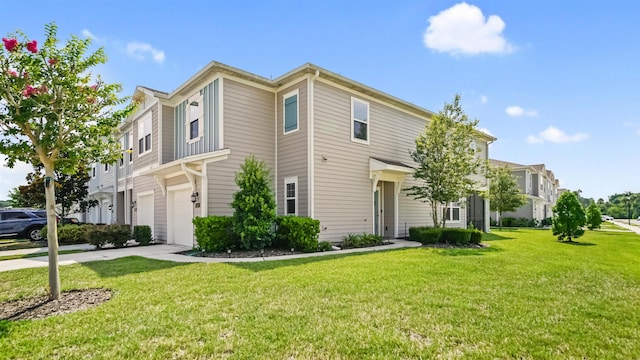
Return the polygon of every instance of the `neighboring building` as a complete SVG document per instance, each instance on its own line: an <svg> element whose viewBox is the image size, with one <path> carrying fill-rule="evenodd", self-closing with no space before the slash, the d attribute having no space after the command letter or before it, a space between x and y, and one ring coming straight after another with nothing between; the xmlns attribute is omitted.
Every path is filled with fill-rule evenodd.
<svg viewBox="0 0 640 360"><path fill-rule="evenodd" d="M431 224L430 205L408 197L403 189L413 184L413 164L408 152L415 147L415 139L434 113L311 64L307 64L272 80L213 61L170 94L140 86L136 90L136 96L144 99L139 109L119 126L124 157L114 166L96 165L90 183L90 196L100 200L100 206L90 211L87 221L106 223L146 224L152 226L154 238L163 242L193 245L192 218L196 216L230 215L234 212L230 205L236 186L233 178L246 157L253 154L271 169L278 214L308 216L321 221L321 239L338 240L347 233L376 233L390 238L408 236L408 227ZM488 202L475 195L469 201L469 207L454 202L448 212L450 226L465 227L471 221L481 228L488 229L489 211ZM475 144L480 157L488 160L488 146L495 138L479 132ZM486 188L486 179L479 177L480 189Z"/></svg>
<svg viewBox="0 0 640 360"><path fill-rule="evenodd" d="M517 180L521 194L522 193L526 195L527 203L514 212L505 212L502 216L507 217L533 219L539 221L553 216L552 209L560 195L559 190L559 180L555 178L554 172L546 169L545 164L528 165L524 165L492 159L490 159L490 165L494 167L508 166L512 174ZM497 221L498 216L497 213L495 216Z"/></svg>

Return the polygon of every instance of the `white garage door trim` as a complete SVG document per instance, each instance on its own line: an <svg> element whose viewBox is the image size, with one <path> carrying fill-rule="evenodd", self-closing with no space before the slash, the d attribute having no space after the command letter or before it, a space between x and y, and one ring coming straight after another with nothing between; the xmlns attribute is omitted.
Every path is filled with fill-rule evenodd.
<svg viewBox="0 0 640 360"><path fill-rule="evenodd" d="M183 203L188 200L190 207L188 212L180 211L180 208L176 206L175 202L176 198L175 197L176 193L186 192L191 193L192 189L190 183L188 183L167 187L167 244L177 244L191 247L194 243L193 232L193 226L190 221L193 217L193 210L191 201L185 194L181 194L183 198L180 199ZM181 234L177 239L175 232L180 229L176 229L176 221L188 218L189 229L184 231L184 235ZM187 227L186 221L182 226Z"/></svg>
<svg viewBox="0 0 640 360"><path fill-rule="evenodd" d="M155 232L155 205L154 192L152 189L151 191L141 192L136 195L137 212L136 221L136 225L147 225L151 227L152 233L152 237Z"/></svg>

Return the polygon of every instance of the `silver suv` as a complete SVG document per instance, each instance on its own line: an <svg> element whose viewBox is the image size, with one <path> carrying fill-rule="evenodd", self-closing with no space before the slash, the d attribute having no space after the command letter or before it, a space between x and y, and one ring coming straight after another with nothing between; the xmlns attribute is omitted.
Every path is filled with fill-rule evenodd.
<svg viewBox="0 0 640 360"><path fill-rule="evenodd" d="M32 241L39 241L43 240L40 231L47 224L46 214L46 210L32 209L2 209L0 212L0 237L13 237L27 238Z"/></svg>

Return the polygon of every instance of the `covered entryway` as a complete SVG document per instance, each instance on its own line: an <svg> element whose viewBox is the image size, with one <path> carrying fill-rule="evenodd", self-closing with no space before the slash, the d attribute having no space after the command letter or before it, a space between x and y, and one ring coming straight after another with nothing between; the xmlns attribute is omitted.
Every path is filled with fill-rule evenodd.
<svg viewBox="0 0 640 360"><path fill-rule="evenodd" d="M168 217L168 244L177 244L192 247L194 246L193 227L192 220L194 216L194 205L191 201L191 196L192 192L190 184L177 185L174 189L168 188L168 209L167 213Z"/></svg>
<svg viewBox="0 0 640 360"><path fill-rule="evenodd" d="M137 225L146 225L150 227L153 235L155 223L154 222L154 213L155 209L154 202L154 195L153 191L146 193L138 194L137 199Z"/></svg>
<svg viewBox="0 0 640 360"><path fill-rule="evenodd" d="M369 161L370 179L372 179L372 191L373 195L372 200L373 216L372 233L381 235L387 238L398 238L398 213L399 215L398 199L405 177L413 172L412 168L400 162L375 158L371 157Z"/></svg>

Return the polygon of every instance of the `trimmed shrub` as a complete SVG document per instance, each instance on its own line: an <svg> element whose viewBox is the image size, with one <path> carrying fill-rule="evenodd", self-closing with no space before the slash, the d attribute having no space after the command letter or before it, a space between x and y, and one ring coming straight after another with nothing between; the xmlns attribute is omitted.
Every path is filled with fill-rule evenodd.
<svg viewBox="0 0 640 360"><path fill-rule="evenodd" d="M359 248L380 245L383 243L383 237L379 235L370 234L366 233L358 234L352 234L350 233L342 238L342 248Z"/></svg>
<svg viewBox="0 0 640 360"><path fill-rule="evenodd" d="M141 245L145 246L150 245L153 240L151 227L147 225L135 225L134 228L133 233L133 237L137 243L138 242Z"/></svg>
<svg viewBox="0 0 640 360"><path fill-rule="evenodd" d="M85 233L84 229L80 226L76 225L63 225L57 227L58 239L58 243L62 245L77 244L88 243ZM41 236L46 239L48 231L46 226L40 230Z"/></svg>
<svg viewBox="0 0 640 360"><path fill-rule="evenodd" d="M318 250L318 237L320 230L320 222L311 218L294 216L282 216L276 218L276 243L279 247L292 248L305 252L313 252Z"/></svg>
<svg viewBox="0 0 640 360"><path fill-rule="evenodd" d="M441 232L442 229L438 228L424 227L415 227L409 229L410 233L410 240L421 242L423 244L434 244L440 242Z"/></svg>
<svg viewBox="0 0 640 360"><path fill-rule="evenodd" d="M471 232L466 229L454 228L444 228L440 230L441 234L440 237L440 241L452 245L456 245L461 246L469 244L471 236Z"/></svg>
<svg viewBox="0 0 640 360"><path fill-rule="evenodd" d="M110 244L117 248L120 248L125 246L128 240L132 239L130 225L114 224L109 225L86 225L82 226L84 233L84 235L90 244L94 245L101 249L105 244Z"/></svg>
<svg viewBox="0 0 640 360"><path fill-rule="evenodd" d="M479 230L475 229L471 231L470 238L470 243L473 244L478 245L481 243L482 237L482 232Z"/></svg>
<svg viewBox="0 0 640 360"><path fill-rule="evenodd" d="M207 217L197 217L193 219L193 223L195 226L195 234L197 243L199 248L207 252L223 251L229 249L236 249L236 242L234 241L233 228L233 218L230 216L209 216Z"/></svg>
<svg viewBox="0 0 640 360"><path fill-rule="evenodd" d="M333 251L333 247L331 242L327 241L322 241L318 243L318 251L321 252L329 251Z"/></svg>

